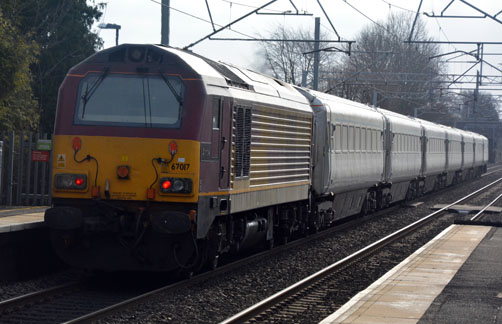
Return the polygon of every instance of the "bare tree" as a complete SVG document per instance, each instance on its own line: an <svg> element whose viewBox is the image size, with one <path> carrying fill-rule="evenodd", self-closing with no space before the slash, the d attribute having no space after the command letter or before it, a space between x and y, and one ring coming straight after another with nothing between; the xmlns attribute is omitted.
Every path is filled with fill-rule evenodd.
<svg viewBox="0 0 502 324"><path fill-rule="evenodd" d="M498 105L495 99L491 94L486 92L466 91L462 91L459 96L462 101L462 118L467 120L472 119L480 120L485 121L499 121Z"/></svg>
<svg viewBox="0 0 502 324"><path fill-rule="evenodd" d="M332 71L330 86L331 93L364 103L373 103L375 97L377 101L377 105L400 113L411 115L415 114L418 109L431 109L432 104L438 98L436 89L442 68L438 61L429 58L439 53L439 45L431 44L411 44L403 42L408 38L414 16L405 14L389 14L387 21L370 25L363 30L356 39L352 54L345 57L342 64ZM414 40L432 40L427 34L424 23L418 20L414 33Z"/></svg>
<svg viewBox="0 0 502 324"><path fill-rule="evenodd" d="M279 26L268 35L260 37L267 39L273 39L278 41L262 41L259 56L262 60L258 69L265 73L270 74L279 79L296 85L300 85L302 80L302 72L306 70L307 76L307 85L311 84L313 76L314 50L314 32L303 28L293 29L288 29L283 26ZM320 69L328 69L333 67L333 55L321 51L320 56ZM326 89L327 85L320 84L318 89ZM326 35L321 33L321 39L327 39ZM306 40L305 42L291 40Z"/></svg>

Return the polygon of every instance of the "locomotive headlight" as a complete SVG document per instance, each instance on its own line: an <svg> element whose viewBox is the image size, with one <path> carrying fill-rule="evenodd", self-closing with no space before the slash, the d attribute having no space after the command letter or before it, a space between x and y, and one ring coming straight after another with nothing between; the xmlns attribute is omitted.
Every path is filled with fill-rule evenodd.
<svg viewBox="0 0 502 324"><path fill-rule="evenodd" d="M163 193L191 193L192 191L192 179L188 178L174 178L168 177L170 178L162 178L160 181L160 192Z"/></svg>
<svg viewBox="0 0 502 324"><path fill-rule="evenodd" d="M81 190L86 189L87 185L87 175L83 174L67 174L59 173L54 176L54 184L56 189L60 189Z"/></svg>
<svg viewBox="0 0 502 324"><path fill-rule="evenodd" d="M171 191L172 190L174 192L182 192L184 188L184 181L183 183L182 179L175 179L173 182Z"/></svg>

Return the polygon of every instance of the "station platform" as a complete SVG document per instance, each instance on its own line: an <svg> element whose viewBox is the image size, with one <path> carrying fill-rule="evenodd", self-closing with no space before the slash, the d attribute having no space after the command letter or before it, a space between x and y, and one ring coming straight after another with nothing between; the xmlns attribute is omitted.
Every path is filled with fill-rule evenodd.
<svg viewBox="0 0 502 324"><path fill-rule="evenodd" d="M320 322L322 324L446 324L502 323L502 228L485 226L459 225L452 225L437 236L366 289L358 294L334 313Z"/></svg>
<svg viewBox="0 0 502 324"><path fill-rule="evenodd" d="M49 207L18 207L16 208L4 208L0 209L0 233L12 232L42 227L44 226L44 212Z"/></svg>

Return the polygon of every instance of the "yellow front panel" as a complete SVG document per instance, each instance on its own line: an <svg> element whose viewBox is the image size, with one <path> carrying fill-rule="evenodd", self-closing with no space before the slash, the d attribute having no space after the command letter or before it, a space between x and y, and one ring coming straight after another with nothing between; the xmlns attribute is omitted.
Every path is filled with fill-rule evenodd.
<svg viewBox="0 0 502 324"><path fill-rule="evenodd" d="M87 189L82 191L70 190L56 190L53 182L53 197L60 198L91 198L91 188L94 184L96 175L96 162L92 160L76 163L89 155L97 159L98 173L96 185L100 187L100 198L105 198L104 192L107 179L109 184L110 199L127 200L147 200L147 190L157 177L151 160L160 157L168 161L172 158L168 148L173 139L131 138L117 137L56 135L54 138L53 163L54 175L58 173L80 173L87 174ZM156 190L155 201L198 202L200 160L199 156L200 148L200 142L188 140L174 140L177 145L177 152L169 165L161 166L158 162L153 162L157 170L159 179L153 186ZM163 177L176 177L192 179L192 194L161 194L159 188L159 180ZM119 179L117 175L117 166L126 165L130 167L129 179ZM74 159L74 151L72 147L72 140L78 136L81 140L81 148Z"/></svg>

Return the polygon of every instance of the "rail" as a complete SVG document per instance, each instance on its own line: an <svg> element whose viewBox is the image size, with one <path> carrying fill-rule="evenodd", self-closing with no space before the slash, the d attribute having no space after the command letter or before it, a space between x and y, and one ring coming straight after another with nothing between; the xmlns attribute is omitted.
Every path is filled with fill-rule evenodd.
<svg viewBox="0 0 502 324"><path fill-rule="evenodd" d="M138 296L82 316L66 322L63 324L89 323L93 323L98 320L107 316L117 313L122 310L129 308L140 303L144 302L160 293L164 293L170 291L176 291L186 287L187 284L194 285L229 272L235 269L256 261L256 260L276 255L285 251L307 243L346 229L355 226L356 223L364 222L371 218L378 217L399 206L395 206L382 211L344 223L298 240L292 241L285 245L278 246L271 250L255 254L249 257L228 264L217 268L215 270L197 275L190 279L184 280L146 293Z"/></svg>
<svg viewBox="0 0 502 324"><path fill-rule="evenodd" d="M73 282L54 287L23 295L2 301L0 303L0 314L7 312L12 309L24 306L25 305L34 303L38 301L43 300L57 296L60 296L72 291L77 290L81 283Z"/></svg>
<svg viewBox="0 0 502 324"><path fill-rule="evenodd" d="M495 181L444 207L405 227L373 243L362 249L327 267L308 277L285 289L258 303L227 319L219 324L226 324L243 323L263 313L269 309L326 277L331 274L364 257L376 251L415 230L433 220L435 217L444 212L449 208L466 200L486 190L502 181L502 177Z"/></svg>

